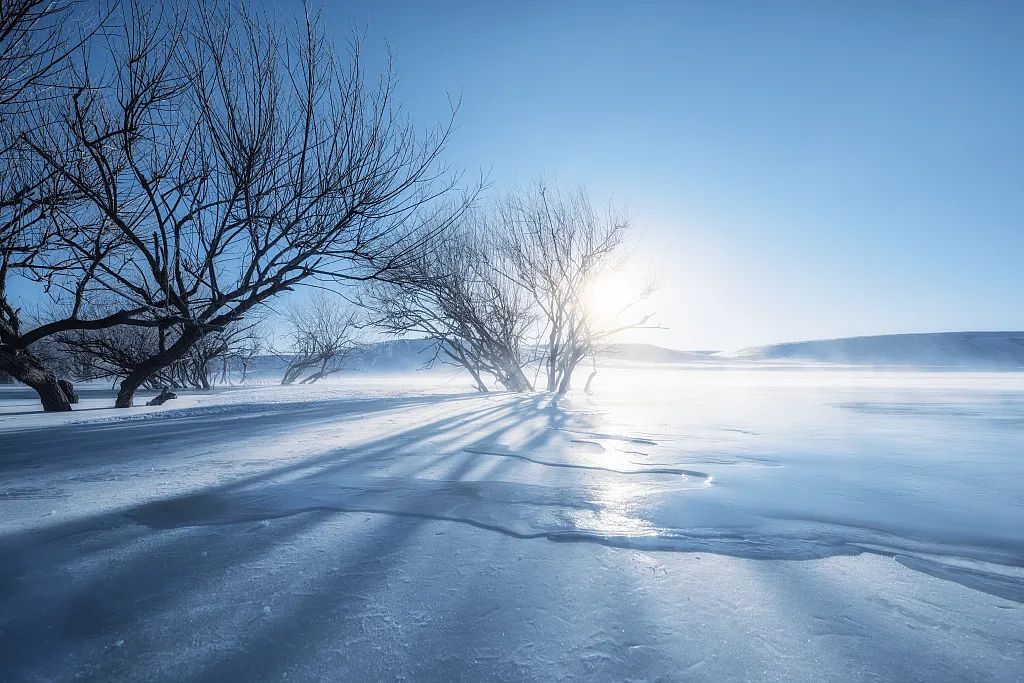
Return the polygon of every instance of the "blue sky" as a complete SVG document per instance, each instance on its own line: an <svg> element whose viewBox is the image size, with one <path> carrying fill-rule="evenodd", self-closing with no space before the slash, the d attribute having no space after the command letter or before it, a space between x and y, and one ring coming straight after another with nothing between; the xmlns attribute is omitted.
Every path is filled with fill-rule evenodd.
<svg viewBox="0 0 1024 683"><path fill-rule="evenodd" d="M654 270L663 285L654 303L660 323L670 329L642 333L643 340L683 348L730 348L775 341L875 333L1024 328L1024 229L1024 40L1024 3L970 2L364 2L328 3L325 12L330 26L343 38L356 26L366 32L366 56L375 64L388 41L397 59L405 108L424 126L445 114L448 92L461 94L463 103L448 160L473 172L485 168L498 186L546 175L588 187L594 200L614 199L627 205L637 220L637 267Z"/></svg>

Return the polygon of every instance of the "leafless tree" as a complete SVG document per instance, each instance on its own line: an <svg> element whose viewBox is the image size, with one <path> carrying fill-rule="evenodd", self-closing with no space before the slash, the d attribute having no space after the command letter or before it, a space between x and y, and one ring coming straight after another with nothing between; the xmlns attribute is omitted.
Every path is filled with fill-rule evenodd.
<svg viewBox="0 0 1024 683"><path fill-rule="evenodd" d="M225 351L220 357L221 367L220 384L233 384L237 374L237 382L243 384L247 381L250 366L255 362L259 355L266 347L265 337L262 329L263 323L261 319L251 324L247 318L244 324L236 324L226 329L241 328L239 333L233 334Z"/></svg>
<svg viewBox="0 0 1024 683"><path fill-rule="evenodd" d="M74 199L73 189L25 149L22 138L26 133L49 125L55 101L67 94L67 73L71 66L70 57L103 23L110 10L100 8L95 16L73 15L74 10L82 5L74 0L3 0L0 4L0 370L37 390L45 410L69 410L71 403L77 400L70 382L58 379L57 374L29 346L43 337L25 336L19 308L8 299L8 284L14 272L32 263L45 250L52 235L52 225L48 219L50 211ZM70 30L71 26L78 27L78 34Z"/></svg>
<svg viewBox="0 0 1024 683"><path fill-rule="evenodd" d="M135 371L138 366L173 343L180 334L178 327L158 328L124 325L96 330L70 330L54 336L60 359L50 361L55 365L61 360L75 369L68 372L81 379L96 379L123 378ZM223 328L210 331L181 358L149 376L142 386L149 389L165 387L210 389L219 375L221 383L227 383L229 367L240 359L250 360L257 347L254 330L259 321L243 321L229 324Z"/></svg>
<svg viewBox="0 0 1024 683"><path fill-rule="evenodd" d="M126 376L137 366L167 343L168 331L155 328L130 326L125 325L93 330L69 330L54 335L42 341L55 340L57 346L76 368L75 378L82 380L120 379ZM145 388L157 388L165 384L177 388L182 387L175 381L168 378L176 373L168 373L167 377L154 376L147 381Z"/></svg>
<svg viewBox="0 0 1024 683"><path fill-rule="evenodd" d="M261 320L246 318L210 332L203 336L189 351L183 358L169 366L162 374L176 374L178 384L183 387L188 386L205 389L211 388L219 378L222 385L230 382L230 372L233 366L239 365L244 374L249 363L262 346L258 331Z"/></svg>
<svg viewBox="0 0 1024 683"><path fill-rule="evenodd" d="M80 200L48 217L56 237L55 256L31 271L70 301L71 314L54 329L33 332L36 337L65 329L100 328L114 323L176 330L175 340L140 364L122 380L116 406L130 407L135 390L156 373L185 357L206 335L241 319L271 298L317 278L344 281L369 281L396 267L418 244L410 239L423 215L436 226L435 199L452 190L457 179L438 163L451 129L450 123L420 136L394 103L395 80L389 68L376 86L369 84L355 44L341 57L325 36L318 17L305 12L291 33L241 6L210 3L191 4L191 15L158 3L125 3L120 25L105 32L107 73L94 75L87 60L76 71L73 92L58 123L22 136L27 147ZM86 326L76 318L84 302L99 295L118 299L116 318Z"/></svg>
<svg viewBox="0 0 1024 683"><path fill-rule="evenodd" d="M311 384L342 370L344 361L349 354L360 346L356 336L358 330L355 312L339 296L317 293L309 301L293 305L284 318L288 329L286 336L288 348L274 353L287 363L280 384Z"/></svg>
<svg viewBox="0 0 1024 683"><path fill-rule="evenodd" d="M498 209L502 226L499 250L502 256L499 270L526 292L541 314L540 339L546 373L547 390L562 395L570 388L573 372L583 359L594 355L614 334L646 324L651 315L634 313L634 305L650 294L651 285L641 285L622 310L609 315L599 315L589 295L594 282L604 273L619 266L624 257L629 223L628 215L610 206L603 211L595 209L582 188L565 192L542 181L523 192L510 192L499 202Z"/></svg>
<svg viewBox="0 0 1024 683"><path fill-rule="evenodd" d="M387 280L370 286L361 302L372 314L377 327L393 335L420 334L436 341L436 356L464 368L470 373L478 390L487 392L487 378L491 377L499 386L512 391L528 391L533 388L524 370L528 362L529 345L527 336L533 323L531 303L516 283L501 274L495 267L497 237L487 211L478 209L463 214L457 225L436 235L417 258L406 260L403 267L390 274Z"/></svg>
<svg viewBox="0 0 1024 683"><path fill-rule="evenodd" d="M0 5L0 120L4 120L35 102L52 97L65 86L64 71L71 67L67 58L82 45L110 12L110 7L100 6L95 16L74 15L74 10L84 4L76 0L4 0ZM72 25L80 29L77 35L69 30Z"/></svg>

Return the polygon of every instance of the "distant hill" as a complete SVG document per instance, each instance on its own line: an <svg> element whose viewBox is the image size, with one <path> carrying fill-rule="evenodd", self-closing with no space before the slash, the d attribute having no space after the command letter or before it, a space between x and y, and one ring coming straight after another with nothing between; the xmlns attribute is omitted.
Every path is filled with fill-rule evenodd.
<svg viewBox="0 0 1024 683"><path fill-rule="evenodd" d="M646 344L614 344L598 354L601 362L713 364L735 362L812 362L857 365L938 367L985 369L1024 369L1024 332L965 332L883 335L784 343L750 348L734 352L683 351ZM345 361L343 374L356 373L381 374L402 373L420 370L434 357L434 342L429 339L396 339L370 344L352 353ZM274 356L262 356L249 368L253 375L275 378L284 372L284 360ZM450 369L439 360L434 365L435 369Z"/></svg>
<svg viewBox="0 0 1024 683"><path fill-rule="evenodd" d="M369 344L353 352L345 359L343 374L354 372L374 374L402 373L423 369L434 356L435 348L432 339L397 339ZM716 362L709 351L680 351L647 344L615 344L599 354L602 359L646 363L673 363ZM270 378L277 377L284 373L286 354L283 358L272 355L258 356L250 365L250 375ZM452 367L441 357L434 364L434 369L446 369Z"/></svg>
<svg viewBox="0 0 1024 683"><path fill-rule="evenodd" d="M353 352L345 361L345 367L358 371L372 373L382 373L405 372L422 369L434 356L434 342L430 339L395 339L367 345Z"/></svg>
<svg viewBox="0 0 1024 683"><path fill-rule="evenodd" d="M1024 332L1017 331L999 332L959 332L883 335L785 343L744 349L737 352L715 354L719 359L811 361L861 365L900 365L989 369L1024 369Z"/></svg>
<svg viewBox="0 0 1024 683"><path fill-rule="evenodd" d="M402 373L422 369L433 357L433 342L428 339L398 339L369 344L353 351L344 361L344 370L348 372L362 372L376 374ZM258 356L250 365L250 373L255 376L278 377L283 374L288 354L282 356L270 355Z"/></svg>
<svg viewBox="0 0 1024 683"><path fill-rule="evenodd" d="M714 361L713 352L707 351L681 351L648 344L631 343L613 345L599 354L601 358L647 363L686 363Z"/></svg>

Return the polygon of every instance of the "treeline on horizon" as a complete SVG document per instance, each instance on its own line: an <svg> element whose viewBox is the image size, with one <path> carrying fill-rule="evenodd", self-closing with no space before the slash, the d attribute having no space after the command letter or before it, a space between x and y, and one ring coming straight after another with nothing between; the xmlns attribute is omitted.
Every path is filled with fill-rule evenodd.
<svg viewBox="0 0 1024 683"><path fill-rule="evenodd" d="M45 411L68 411L77 400L73 379L119 379L116 407L131 407L136 390L164 386L208 386L230 366L265 350L289 357L283 382L313 382L336 371L362 330L428 337L436 342L435 357L466 368L478 389L566 392L578 365L619 331L647 321L633 307L651 291L641 284L618 311L599 311L587 295L596 278L622 264L630 221L621 210L594 207L583 188L564 189L544 181L498 193L444 162L458 111L438 125L419 129L403 112L391 63L372 75L361 63L359 40L336 41L307 6L283 24L244 2L129 0L106 4L13 0L0 8L0 371L36 390ZM41 300L28 312L10 292L15 281L38 289ZM263 321L275 315L285 334L277 346L268 342ZM287 295L301 289L328 291L290 304ZM525 369L533 363L544 370L531 378ZM285 297L285 313L274 308Z"/></svg>

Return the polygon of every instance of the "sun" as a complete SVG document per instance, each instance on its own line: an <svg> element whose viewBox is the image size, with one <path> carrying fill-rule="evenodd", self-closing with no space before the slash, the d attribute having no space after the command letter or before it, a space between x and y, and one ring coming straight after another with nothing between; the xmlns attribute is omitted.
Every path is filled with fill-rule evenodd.
<svg viewBox="0 0 1024 683"><path fill-rule="evenodd" d="M593 279L587 287L585 295L585 303L588 314L597 320L604 322L611 322L621 317L637 301L639 290L639 285L636 279L622 270L615 270L602 273Z"/></svg>

